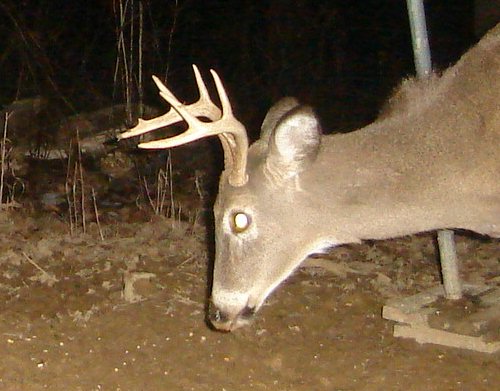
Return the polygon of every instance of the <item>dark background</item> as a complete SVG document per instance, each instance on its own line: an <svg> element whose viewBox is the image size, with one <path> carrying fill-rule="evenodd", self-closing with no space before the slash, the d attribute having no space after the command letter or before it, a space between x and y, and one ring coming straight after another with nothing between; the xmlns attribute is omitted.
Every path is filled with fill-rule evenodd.
<svg viewBox="0 0 500 391"><path fill-rule="evenodd" d="M181 100L192 101L196 95L190 63L197 63L208 80L210 67L216 69L224 81L238 117L247 124L252 138L256 137L259 124L270 105L281 96L294 95L317 109L328 131L352 129L374 118L382 102L401 79L414 73L413 59L406 4L403 0L370 1L311 0L223 1L184 0L174 1L149 0L143 2L142 54L144 102L161 107L162 103L150 78L155 73L165 80ZM119 1L96 1L44 0L34 1L0 0L0 106L4 106L17 99L41 95L49 100L54 119L124 101L123 64L117 65L117 38L122 31L125 37L135 36L129 44L135 57L130 64L131 74L137 75L139 16L139 0L129 0L124 26L119 23ZM440 70L455 62L468 47L479 39L484 26L478 27L474 2L458 0L426 1L426 8L434 69ZM132 98L136 102L141 96L134 75Z"/></svg>

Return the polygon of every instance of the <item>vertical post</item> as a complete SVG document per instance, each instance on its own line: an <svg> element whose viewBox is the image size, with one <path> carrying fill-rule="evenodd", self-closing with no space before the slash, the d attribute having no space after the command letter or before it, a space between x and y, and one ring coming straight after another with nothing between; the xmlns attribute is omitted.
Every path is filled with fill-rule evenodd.
<svg viewBox="0 0 500 391"><path fill-rule="evenodd" d="M424 78L429 76L431 72L431 58L428 40L424 6L422 0L407 0L407 6L409 17L416 71L419 78ZM458 264L454 239L454 233L450 230L443 230L438 232L438 242L440 254L441 269L442 273L445 295L447 299L460 299L462 296L462 289L458 269Z"/></svg>
<svg viewBox="0 0 500 391"><path fill-rule="evenodd" d="M445 294L447 299L456 300L462 298L462 292L458 268L458 262L457 258L453 231L449 230L438 231L438 242L440 254L441 266Z"/></svg>
<svg viewBox="0 0 500 391"><path fill-rule="evenodd" d="M422 0L407 0L407 6L409 17L413 49L417 77L422 78L429 76L431 72L431 57L428 39L425 14L424 6Z"/></svg>

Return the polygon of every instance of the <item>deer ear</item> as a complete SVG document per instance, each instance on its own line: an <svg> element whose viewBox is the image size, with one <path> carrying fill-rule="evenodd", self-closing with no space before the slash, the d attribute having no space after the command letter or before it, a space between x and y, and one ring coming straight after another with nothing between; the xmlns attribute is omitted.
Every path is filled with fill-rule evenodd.
<svg viewBox="0 0 500 391"><path fill-rule="evenodd" d="M318 119L311 107L305 106L300 106L288 112L280 119L270 137L268 154L266 158L266 167L273 177L277 176L282 179L288 179L293 177L305 170L316 159L320 145L321 135L321 128Z"/></svg>
<svg viewBox="0 0 500 391"><path fill-rule="evenodd" d="M275 128L278 122L288 113L299 106L298 100L294 97L284 97L272 106L267 113L263 121L261 128L261 133L260 140L264 142L267 146L272 132Z"/></svg>

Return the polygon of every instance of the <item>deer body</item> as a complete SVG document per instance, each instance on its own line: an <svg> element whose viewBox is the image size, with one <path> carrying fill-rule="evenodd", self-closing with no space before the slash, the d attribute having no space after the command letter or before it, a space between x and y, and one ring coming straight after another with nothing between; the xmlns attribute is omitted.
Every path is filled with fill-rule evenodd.
<svg viewBox="0 0 500 391"><path fill-rule="evenodd" d="M322 136L318 119L310 108L302 106L293 98L285 98L272 107L263 122L261 137L247 150L246 142L241 142L241 124L235 120L232 132L224 127L217 132L223 144L226 157L226 169L221 176L218 196L214 208L215 220L216 254L210 318L215 327L224 330L232 330L245 324L260 307L268 295L311 253L320 252L329 247L369 239L382 239L442 228L461 228L500 238L500 26L498 26L440 77L434 76L422 81L407 80L389 103L389 109L373 124L349 134ZM178 122L182 116L193 129L203 122L196 123L163 85L162 95L173 105L168 123ZM230 109L222 87L217 84L224 109L203 115L216 122L224 120ZM177 140L163 140L152 146L168 147L180 144ZM138 124L139 132L149 131L155 125ZM238 165L234 161L243 154L246 160ZM193 117L202 115L194 110Z"/></svg>

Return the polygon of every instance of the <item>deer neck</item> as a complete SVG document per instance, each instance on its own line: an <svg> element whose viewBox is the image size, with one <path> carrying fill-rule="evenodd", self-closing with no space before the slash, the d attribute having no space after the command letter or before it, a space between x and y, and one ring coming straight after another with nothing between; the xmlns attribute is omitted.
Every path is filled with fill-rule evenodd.
<svg viewBox="0 0 500 391"><path fill-rule="evenodd" d="M304 203L311 205L310 214L316 210L325 217L316 221L324 221L324 231L330 230L333 222L344 230L343 236L355 239L382 239L435 229L447 225L446 217L440 209L438 200L442 199L446 189L433 182L430 177L439 175L435 168L429 165L428 158L423 153L418 127L406 128L406 132L403 136L391 118L373 124L356 132L324 137L318 159L313 168L303 174L300 180L300 187L307 199ZM395 134L399 134L397 140L393 139Z"/></svg>

